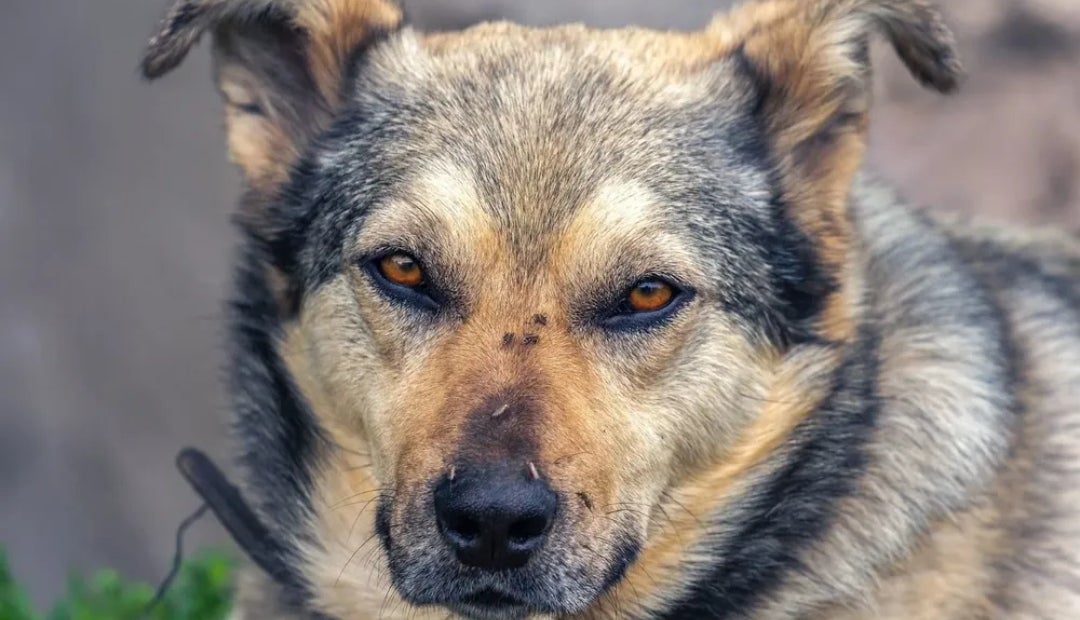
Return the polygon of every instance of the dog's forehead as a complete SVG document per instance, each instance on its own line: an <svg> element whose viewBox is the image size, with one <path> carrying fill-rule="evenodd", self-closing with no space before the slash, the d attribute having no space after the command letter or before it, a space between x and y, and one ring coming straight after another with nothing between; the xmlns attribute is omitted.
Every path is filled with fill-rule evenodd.
<svg viewBox="0 0 1080 620"><path fill-rule="evenodd" d="M649 70L645 65L652 65L653 69L682 70L706 64L728 50L730 44L706 31L683 32L677 31L662 31L636 27L605 29L590 28L580 24L568 24L549 27L530 27L508 22L487 22L459 31L419 35L419 42L430 54L445 57L460 55L493 57L506 52L534 51L560 47L574 51L582 55L595 55L630 61L642 69Z"/></svg>
<svg viewBox="0 0 1080 620"><path fill-rule="evenodd" d="M750 95L736 63L700 34L655 32L644 30L591 30L580 26L534 29L508 24L486 24L457 34L420 35L409 30L376 49L361 69L354 91L360 125L380 127L380 137L345 157L371 157L390 169L406 194L414 183L429 197L433 169L444 179L450 170L455 181L447 184L447 214L465 203L486 210L488 218L531 251L539 249L546 237L581 221L581 208L610 203L597 199L621 194L648 195L650 200L628 201L627 207L688 214L684 204L704 183L738 192L739 168L750 165L744 154ZM663 217L635 218L655 224Z"/></svg>

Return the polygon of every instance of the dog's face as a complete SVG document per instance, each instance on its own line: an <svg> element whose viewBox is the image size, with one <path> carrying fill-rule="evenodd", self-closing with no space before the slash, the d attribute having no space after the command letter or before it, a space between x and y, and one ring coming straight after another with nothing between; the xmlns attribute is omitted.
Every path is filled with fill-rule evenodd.
<svg viewBox="0 0 1080 620"><path fill-rule="evenodd" d="M541 611L581 610L623 572L647 537L648 523L665 487L727 446L753 410L776 354L766 335L778 292L766 256L778 236L765 163L755 135L737 65L720 63L701 74L667 77L606 46L595 50L575 32L478 31L468 34L490 48L453 49L400 62L415 41L391 42L372 52L364 94L321 150L313 175L325 187L326 221L337 232L330 243L309 246L329 271L303 295L296 329L333 403L325 412L338 432L368 438L377 483L392 489L379 504L381 536L398 589L410 600L478 610L471 602L504 598ZM688 139L687 127L718 128ZM360 187L363 179L380 179L381 189ZM718 91L733 100L718 105Z"/></svg>
<svg viewBox="0 0 1080 620"><path fill-rule="evenodd" d="M583 612L622 578L641 553L666 537L673 490L720 463L734 480L806 413L816 386L803 385L804 350L849 338L857 288L844 280L848 243L843 201L861 154L865 120L865 40L880 7L873 2L765 3L721 19L699 34L484 25L454 34L423 35L399 26L397 10L377 2L314 1L291 3L183 3L157 44L151 73L178 59L168 39L200 19L217 28L218 72L229 107L230 146L251 184L244 220L264 255L265 286L273 291L281 327L275 348L324 442L303 464L308 509L295 527L306 579L323 608L346 617L365 603L350 590L359 521L376 531L394 589L411 604L442 606L477 619ZM944 89L954 77L932 56L940 42L921 30L893 36L906 61ZM269 7L267 23L251 22L243 12Z"/></svg>

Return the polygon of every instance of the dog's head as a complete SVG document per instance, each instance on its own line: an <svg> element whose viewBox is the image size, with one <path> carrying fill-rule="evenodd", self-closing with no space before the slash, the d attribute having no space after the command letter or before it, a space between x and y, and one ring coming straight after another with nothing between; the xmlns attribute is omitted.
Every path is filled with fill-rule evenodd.
<svg viewBox="0 0 1080 620"><path fill-rule="evenodd" d="M396 592L412 604L445 606L473 617L518 617L528 612L571 613L586 610L624 575L644 549L664 554L677 489L709 471L716 497L777 445L819 399L838 346L852 339L859 293L846 201L865 143L869 97L868 36L882 31L920 81L945 92L955 87L959 69L939 14L919 0L777 0L746 5L699 32L596 31L577 26L538 30L493 23L454 33L422 34L404 25L399 7L381 0L178 0L145 58L144 71L154 77L173 68L205 29L213 32L218 83L226 101L229 146L249 185L239 216L248 240L236 320L239 405L253 492L276 531L289 536L316 606L344 617L382 598L366 599L364 562L386 563ZM381 540L358 558L368 528Z"/></svg>

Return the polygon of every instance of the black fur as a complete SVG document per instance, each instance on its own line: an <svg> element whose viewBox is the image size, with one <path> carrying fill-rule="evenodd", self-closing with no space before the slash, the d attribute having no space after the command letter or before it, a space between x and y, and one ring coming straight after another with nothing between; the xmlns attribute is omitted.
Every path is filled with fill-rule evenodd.
<svg viewBox="0 0 1080 620"><path fill-rule="evenodd" d="M272 535L279 541L283 557L276 558L282 567L292 567L297 563L291 543L304 521L299 507L310 507L311 472L323 441L313 418L296 391L277 353L275 340L280 333L277 305L265 281L265 258L248 249L242 256L236 280L236 295L228 312L230 356L229 374L237 437L241 445L240 462L246 473L257 512L265 516ZM285 587L285 597L292 605L302 605L309 593L302 577L288 568L276 577Z"/></svg>

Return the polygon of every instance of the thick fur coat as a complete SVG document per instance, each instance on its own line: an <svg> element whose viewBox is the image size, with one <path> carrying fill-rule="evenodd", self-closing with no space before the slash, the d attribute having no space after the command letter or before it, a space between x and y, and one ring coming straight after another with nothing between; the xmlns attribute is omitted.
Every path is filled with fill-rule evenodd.
<svg viewBox="0 0 1080 620"><path fill-rule="evenodd" d="M143 71L154 78L174 67L204 32L213 33L217 81L226 103L229 149L249 184L237 216L243 236L230 318L231 385L246 493L281 548L280 575L246 574L237 597L240 618L494 618L939 619L1080 617L1080 240L1063 234L999 230L909 207L860 170L871 111L869 41L883 35L920 83L948 94L962 78L951 35L934 6L921 0L770 0L748 3L693 33L482 24L460 32L425 34L408 27L398 6L379 0L177 0L147 52ZM442 506L478 489L510 488L481 500L505 512L507 494L550 499L518 559L472 556Z"/></svg>

